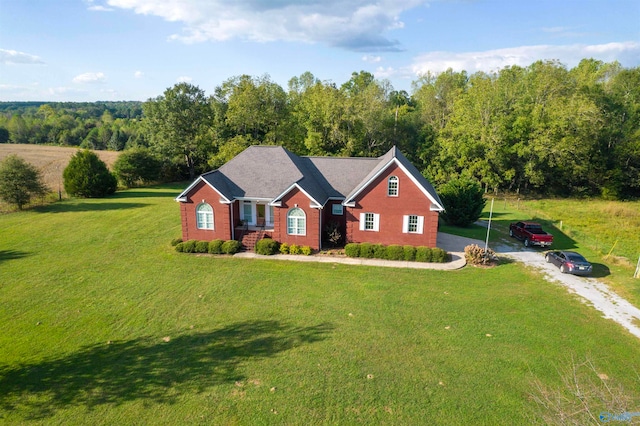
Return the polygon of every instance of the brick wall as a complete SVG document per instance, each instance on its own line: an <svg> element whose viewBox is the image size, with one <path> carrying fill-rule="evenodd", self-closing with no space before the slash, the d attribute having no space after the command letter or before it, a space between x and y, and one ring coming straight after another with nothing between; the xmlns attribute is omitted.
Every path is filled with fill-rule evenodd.
<svg viewBox="0 0 640 426"><path fill-rule="evenodd" d="M290 193L283 197L281 207L274 208L274 228L273 239L281 243L294 244L302 246L309 246L317 251L320 247L320 209L310 207L310 199L303 193L297 189L293 189ZM288 211L296 206L304 210L306 217L306 235L302 236L298 235L287 235L287 215Z"/></svg>
<svg viewBox="0 0 640 426"><path fill-rule="evenodd" d="M356 198L356 207L346 207L345 211L347 222L347 242L364 242L379 243L387 245L394 244L435 247L437 242L438 218L438 213L430 211L431 202L424 194L397 165L392 165ZM403 215L416 215L424 217L423 234L403 233ZM380 214L379 231L365 231L359 229L360 219L360 214L366 212ZM399 177L399 188L397 197L388 196L387 189L387 178L393 175Z"/></svg>
<svg viewBox="0 0 640 426"><path fill-rule="evenodd" d="M187 202L180 202L181 217L182 223L182 237L184 241L191 240L195 240L210 241L216 239L227 240L231 240L231 228L230 217L231 205L220 203L220 195L214 190L203 182L199 182L197 186L193 188L187 198ZM196 208L203 200L213 208L214 226L214 230L197 229L196 214Z"/></svg>

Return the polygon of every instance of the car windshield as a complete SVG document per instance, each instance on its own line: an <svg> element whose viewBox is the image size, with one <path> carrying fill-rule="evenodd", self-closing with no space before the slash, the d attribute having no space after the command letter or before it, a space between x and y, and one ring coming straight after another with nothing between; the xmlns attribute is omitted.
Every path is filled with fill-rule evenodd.
<svg viewBox="0 0 640 426"><path fill-rule="evenodd" d="M586 262L586 259L582 256L578 254L574 253L567 253L566 256L568 260L576 262Z"/></svg>

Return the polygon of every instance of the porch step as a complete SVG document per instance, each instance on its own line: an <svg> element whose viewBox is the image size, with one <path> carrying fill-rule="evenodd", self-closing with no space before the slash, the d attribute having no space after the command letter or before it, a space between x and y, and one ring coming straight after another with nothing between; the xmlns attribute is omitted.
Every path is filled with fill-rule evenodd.
<svg viewBox="0 0 640 426"><path fill-rule="evenodd" d="M241 242L243 249L248 250L253 250L258 240L261 236L261 231L246 231L246 232L242 237Z"/></svg>

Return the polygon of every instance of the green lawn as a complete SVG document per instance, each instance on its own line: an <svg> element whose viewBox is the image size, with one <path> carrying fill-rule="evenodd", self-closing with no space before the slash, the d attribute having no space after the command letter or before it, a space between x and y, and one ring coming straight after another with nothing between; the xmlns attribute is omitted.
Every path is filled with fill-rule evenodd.
<svg viewBox="0 0 640 426"><path fill-rule="evenodd" d="M640 410L640 341L556 285L549 284L517 263L507 263L491 269L465 268L459 271L409 270L188 255L175 252L168 243L180 234L179 208L174 199L182 185L130 190L107 199L65 201L30 211L0 216L0 423L15 424L360 424L504 424L545 423L547 411L533 400L544 390L564 389L559 372L590 359L611 389L621 389L628 406L591 400L592 412ZM585 387L602 385L587 369L578 373Z"/></svg>

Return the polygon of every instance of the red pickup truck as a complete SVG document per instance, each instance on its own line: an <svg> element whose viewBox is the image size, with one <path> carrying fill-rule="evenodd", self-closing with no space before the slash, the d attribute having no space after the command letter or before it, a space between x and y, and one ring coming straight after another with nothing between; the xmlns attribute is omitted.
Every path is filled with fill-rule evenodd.
<svg viewBox="0 0 640 426"><path fill-rule="evenodd" d="M551 245L553 241L553 236L543 230L541 225L535 222L519 221L521 222L511 223L509 229L509 235L523 241L525 246L527 247L535 245L542 247L546 247Z"/></svg>

